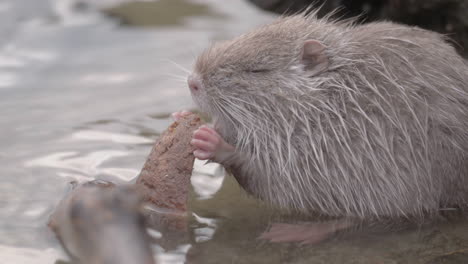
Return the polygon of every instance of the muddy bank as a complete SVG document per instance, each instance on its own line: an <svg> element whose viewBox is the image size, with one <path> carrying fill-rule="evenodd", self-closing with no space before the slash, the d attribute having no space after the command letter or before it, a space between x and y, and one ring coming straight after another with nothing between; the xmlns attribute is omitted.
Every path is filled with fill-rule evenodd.
<svg viewBox="0 0 468 264"><path fill-rule="evenodd" d="M114 7L108 8L104 8L102 11L106 14L119 20L121 24L126 25L146 27L182 25L187 17L200 16L217 16L207 5L199 3L194 3L183 0L162 0L154 2L138 1L124 3Z"/></svg>

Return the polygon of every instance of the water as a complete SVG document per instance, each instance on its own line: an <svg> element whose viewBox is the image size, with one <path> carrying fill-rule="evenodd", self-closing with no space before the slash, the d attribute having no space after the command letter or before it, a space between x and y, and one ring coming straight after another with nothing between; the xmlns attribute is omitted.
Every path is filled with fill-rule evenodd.
<svg viewBox="0 0 468 264"><path fill-rule="evenodd" d="M68 0L3 0L0 4L0 161L1 168L0 199L0 263L28 263L43 264L68 259L53 235L46 227L47 220L54 207L67 191L71 180L83 181L102 179L120 183L132 180L140 170L155 138L170 124L169 114L174 111L194 108L184 80L196 55L213 41L229 38L256 26L272 20L273 16L261 12L240 0L219 1L213 0L184 1L180 0L160 0L142 9L152 11L143 14L132 6L113 10L111 17L97 11L125 1L97 0L76 1ZM387 233L380 235L359 234L341 239L333 239L320 245L274 244L255 239L270 224L271 212L242 192L231 177L224 178L223 170L216 165L204 166L198 162L192 179L193 191L190 203L194 213L191 222L190 239L163 248L154 244L156 254L161 263L182 263L186 258L192 263L457 263L466 258L468 246L468 226L462 222L435 226L430 228ZM153 12L166 11L153 16Z"/></svg>

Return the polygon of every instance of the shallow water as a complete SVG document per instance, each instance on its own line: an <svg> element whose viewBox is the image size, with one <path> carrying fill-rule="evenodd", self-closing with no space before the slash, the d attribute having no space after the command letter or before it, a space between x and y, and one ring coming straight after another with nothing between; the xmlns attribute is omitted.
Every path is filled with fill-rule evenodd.
<svg viewBox="0 0 468 264"><path fill-rule="evenodd" d="M81 1L63 0L4 0L0 5L0 125L0 164L1 168L0 199L0 263L54 263L57 259L68 260L59 244L46 226L47 219L56 204L69 189L69 182L102 179L123 183L132 180L140 170L155 138L170 124L169 113L182 109L194 109L184 80L196 54L213 41L229 38L256 26L272 20L272 16L261 12L240 0L219 1L213 0L184 1L180 0L159 0L142 8L151 12L143 14L130 4L108 12L113 16L107 16L96 9L110 7L120 0L91 0ZM192 180L193 190L190 202L193 212L190 233L174 243L154 246L159 263L182 263L186 260L191 263L462 263L468 259L468 225L462 221L425 228L373 235L362 233L332 239L318 245L299 245L294 243L272 244L256 239L276 216L259 202L247 197L239 188L231 177L224 178L224 173L220 166L197 163ZM151 15L161 9L164 15Z"/></svg>

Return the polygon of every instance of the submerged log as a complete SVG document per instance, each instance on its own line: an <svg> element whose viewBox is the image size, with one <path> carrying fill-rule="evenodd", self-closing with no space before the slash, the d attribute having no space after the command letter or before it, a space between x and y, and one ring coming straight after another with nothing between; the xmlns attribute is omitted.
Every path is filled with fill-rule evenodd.
<svg viewBox="0 0 468 264"><path fill-rule="evenodd" d="M71 191L66 198L62 200L50 218L49 226L55 233L69 255L77 262L89 264L125 264L130 263L153 264L154 262L149 239L141 212L142 201L132 186L117 187L112 183L100 181L93 181L78 186Z"/></svg>

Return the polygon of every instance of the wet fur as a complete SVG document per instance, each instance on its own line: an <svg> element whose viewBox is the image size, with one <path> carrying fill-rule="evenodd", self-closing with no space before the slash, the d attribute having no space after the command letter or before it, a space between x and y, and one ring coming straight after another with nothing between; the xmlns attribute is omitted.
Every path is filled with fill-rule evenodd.
<svg viewBox="0 0 468 264"><path fill-rule="evenodd" d="M230 160L220 161L225 165L232 168L237 179L246 190L262 199L286 208L332 216L349 216L361 218L402 217L425 217L438 214L440 207L465 206L468 196L468 65L439 34L417 28L383 22L363 25L319 19L313 13L307 16L301 15L286 17L230 41L215 44L198 58L194 71L201 79L204 86L203 95L194 99L202 110L212 115L217 129L226 141L236 146L238 155ZM330 64L328 70L316 76L306 76L300 57L303 43L309 39L316 39L325 45Z"/></svg>

